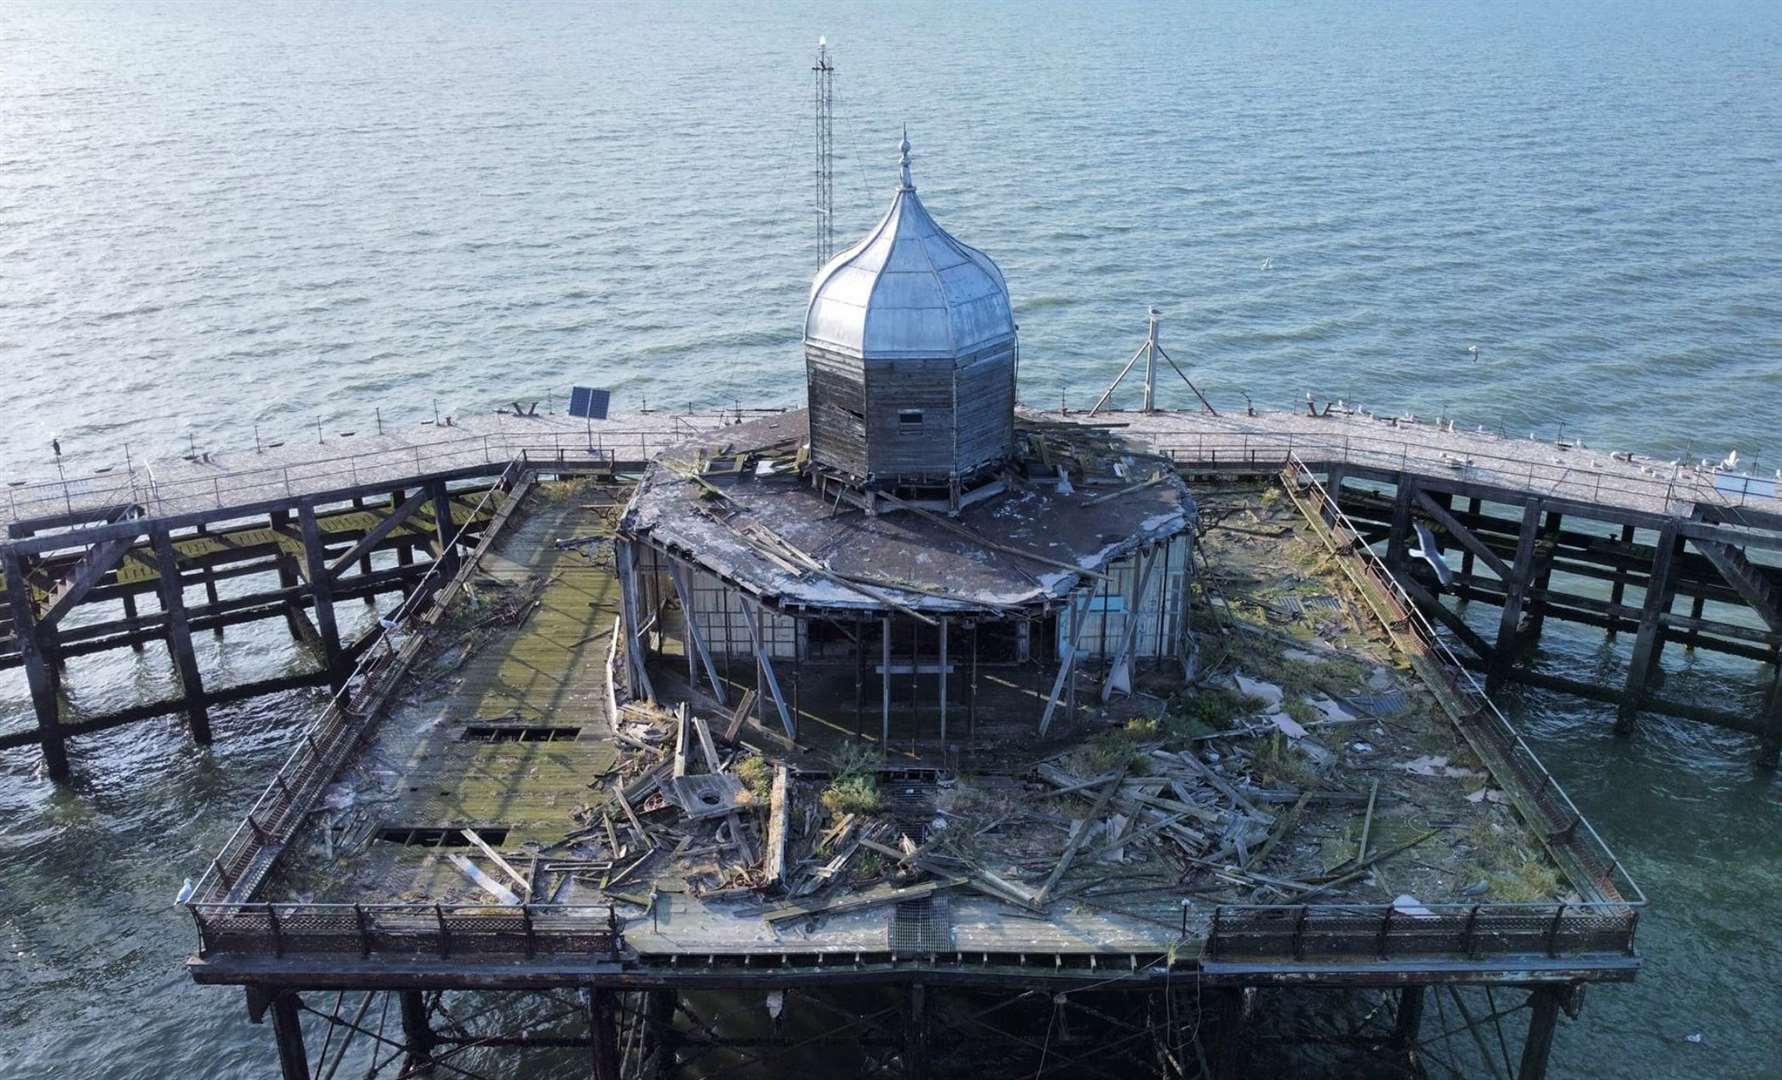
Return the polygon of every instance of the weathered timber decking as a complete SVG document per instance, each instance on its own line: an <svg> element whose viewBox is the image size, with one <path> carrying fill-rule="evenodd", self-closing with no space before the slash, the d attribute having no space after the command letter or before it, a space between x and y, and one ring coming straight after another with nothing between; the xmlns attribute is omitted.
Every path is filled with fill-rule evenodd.
<svg viewBox="0 0 1782 1080"><path fill-rule="evenodd" d="M497 469L519 454L586 453L590 447L620 461L644 461L656 451L738 419L736 413L627 412L593 424L558 414L520 417L509 412L456 417L451 427L429 423L322 439L296 433L260 448L212 452L208 461L183 458L126 468L122 461L106 463L106 472L67 479L13 481L0 500L0 523L59 518L72 511L83 520L130 503L162 516L405 480L462 470ZM1638 452L1639 448L1562 447L1555 442L1481 432L1457 421L1452 431L1419 421L1336 412L1329 416L1263 410L1255 415L1021 410L1033 420L1125 425L1124 434L1181 462L1236 469L1284 464L1290 451L1310 463L1350 462L1371 468L1462 476L1488 485L1654 514L1688 516L1697 505L1782 516L1782 498L1717 491L1714 473ZM1610 456L1618 449L1635 451L1631 462Z"/></svg>
<svg viewBox="0 0 1782 1080"><path fill-rule="evenodd" d="M624 750L613 743L604 685L618 590L606 563L552 544L602 528L605 500L546 488L535 490L509 530L465 579L478 604L460 596L380 718L308 816L271 859L264 886L219 902L209 879L194 908L205 949L193 972L204 981L271 979L268 956L307 977L361 978L397 960L459 985L544 985L554 976L500 959L574 928L601 928L612 909L624 937L619 956L555 957L562 978L664 971L716 962L816 963L949 956L953 964L1138 962L1140 956L1258 977L1259 963L1315 981L1377 975L1388 956L1400 977L1622 978L1631 977L1632 910L1601 864L1548 863L1537 836L1510 809L1551 793L1525 791L1529 776L1475 760L1433 691L1400 666L1364 608L1323 603L1346 593L1339 576L1316 567L1324 549L1287 506L1251 506L1265 528L1299 537L1294 543L1234 536L1219 562L1230 573L1272 582L1251 600L1221 600L1220 618L1253 624L1231 632L1238 670L1293 670L1320 694L1398 696L1377 719L1360 714L1315 737L1333 762L1315 784L1337 796L1307 800L1265 863L1247 867L1222 854L1186 893L1180 867L1134 846L1129 862L1106 862L1096 841L1037 912L958 888L936 895L917 918L902 904L774 921L764 917L783 901L720 888L726 849L663 853L629 876L621 872L641 854L630 841L613 850L606 821L626 830L608 773ZM969 846L997 874L1035 886L1063 842L1055 821L1023 811L1047 791L1003 753L995 775L972 779L895 770L883 780L897 825L919 842L932 820L1013 817ZM390 830L432 829L450 845L460 829L503 830L492 846L542 893L521 909L502 905L448 858L462 854L502 887L524 891L476 847L419 845L380 838ZM1307 879L1356 858L1364 831L1381 860L1306 904L1270 904L1256 881ZM564 741L466 741L470 726L579 729ZM1029 762L1067 751L1108 728L1088 718L1046 744L1029 746ZM813 689L803 708L830 721L831 738L851 725L851 704ZM1222 755L1241 762L1271 735L1215 736ZM644 791L633 810L645 821L673 826L680 814ZM1305 612L1297 632L1256 617L1269 610ZM823 780L800 781L794 805L808 814ZM1514 865L1498 865L1475 849L1487 841L1514 851ZM769 734L749 726L742 739L778 756ZM1362 802L1375 780L1380 794L1372 811ZM1392 902L1401 893L1417 898L1402 912ZM1498 892L1520 882L1512 903Z"/></svg>

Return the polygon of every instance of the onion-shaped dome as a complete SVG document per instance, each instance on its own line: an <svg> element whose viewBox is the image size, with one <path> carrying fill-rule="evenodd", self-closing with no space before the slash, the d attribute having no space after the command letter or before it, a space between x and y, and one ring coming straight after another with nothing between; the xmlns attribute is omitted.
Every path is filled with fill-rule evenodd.
<svg viewBox="0 0 1782 1080"><path fill-rule="evenodd" d="M867 360L962 358L1015 339L1016 329L1004 276L989 256L957 240L937 224L918 198L911 177L908 133L900 142L900 183L890 207L875 228L861 241L826 264L813 280L805 323L805 340L808 345Z"/></svg>

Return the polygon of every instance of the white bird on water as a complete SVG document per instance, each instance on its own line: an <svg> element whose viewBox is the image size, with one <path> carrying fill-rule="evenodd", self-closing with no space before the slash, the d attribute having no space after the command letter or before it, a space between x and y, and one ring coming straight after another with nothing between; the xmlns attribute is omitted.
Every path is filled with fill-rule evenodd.
<svg viewBox="0 0 1782 1080"><path fill-rule="evenodd" d="M1265 271L1272 270L1272 257L1266 257L1260 266L1260 269Z"/></svg>
<svg viewBox="0 0 1782 1080"><path fill-rule="evenodd" d="M1479 359L1480 350L1478 345L1475 344L1468 347L1468 351L1471 355L1473 360L1475 362Z"/></svg>

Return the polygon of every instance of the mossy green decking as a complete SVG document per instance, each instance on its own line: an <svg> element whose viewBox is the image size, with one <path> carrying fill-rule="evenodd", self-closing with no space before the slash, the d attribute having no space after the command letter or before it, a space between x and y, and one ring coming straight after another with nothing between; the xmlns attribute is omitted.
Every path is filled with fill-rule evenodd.
<svg viewBox="0 0 1782 1080"><path fill-rule="evenodd" d="M580 500L586 493L552 487L533 490L508 534L483 559L480 572L441 628L438 646L417 664L394 707L337 788L336 804L353 801L301 835L281 877L269 884L267 895L302 893L318 900L385 901L477 894L438 849L397 844L377 839L386 828L476 826L509 830L498 847L512 853L556 843L578 826L571 813L599 799L590 784L615 761L607 703L606 662L618 601L617 585L604 547L591 559L575 550L559 550L552 541L607 532L607 519ZM579 726L579 737L565 741L464 741L471 724ZM327 827L334 817L334 843L363 846L359 856L334 863L315 859L329 850L318 829Z"/></svg>

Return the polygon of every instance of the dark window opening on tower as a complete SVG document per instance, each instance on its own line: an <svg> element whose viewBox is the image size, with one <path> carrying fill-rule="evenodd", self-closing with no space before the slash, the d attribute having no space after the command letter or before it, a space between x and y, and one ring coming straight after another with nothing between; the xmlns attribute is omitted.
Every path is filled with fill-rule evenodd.
<svg viewBox="0 0 1782 1080"><path fill-rule="evenodd" d="M919 409L901 409L898 413L899 430L919 429L923 422L923 411Z"/></svg>

